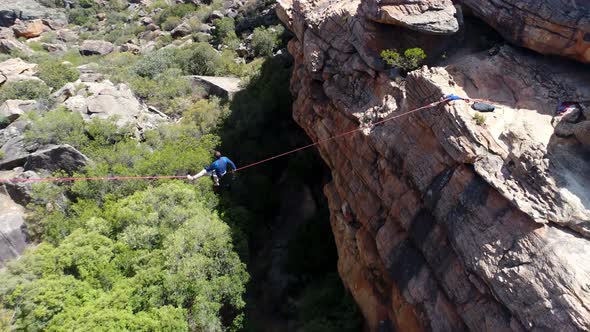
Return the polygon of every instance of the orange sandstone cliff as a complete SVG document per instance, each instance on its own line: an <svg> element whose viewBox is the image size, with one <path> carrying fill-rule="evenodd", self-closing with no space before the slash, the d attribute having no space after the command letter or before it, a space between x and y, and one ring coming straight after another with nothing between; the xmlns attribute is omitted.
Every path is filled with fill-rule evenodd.
<svg viewBox="0 0 590 332"><path fill-rule="evenodd" d="M338 248L340 277L354 296L371 331L455 331L590 330L590 72L588 50L590 42L589 1L516 1L464 1L460 5L448 0L401 1L387 0L278 0L277 14L295 35L288 47L295 60L291 88L295 98L294 117L314 141L362 126L364 131L319 145L320 152L334 178L325 188L331 210L331 224ZM409 73L405 79L396 78L378 56L382 49L400 49L419 46L425 49L431 65ZM372 123L436 101L451 93L471 98L487 99L497 107L495 112L477 115L484 121L474 121L475 113L466 102L454 101L372 127ZM507 41L485 51L470 46L467 19L497 30ZM562 100L580 101L580 107L565 115L555 116L555 106ZM552 15L545 15L550 8L556 9Z"/></svg>

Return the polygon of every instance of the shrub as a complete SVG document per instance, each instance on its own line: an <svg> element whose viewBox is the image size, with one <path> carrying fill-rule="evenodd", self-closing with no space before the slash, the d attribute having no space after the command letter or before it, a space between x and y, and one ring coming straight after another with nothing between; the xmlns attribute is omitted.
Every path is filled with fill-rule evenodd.
<svg viewBox="0 0 590 332"><path fill-rule="evenodd" d="M485 116L481 115L483 114L476 113L473 117L473 118L478 126L483 126L485 124L486 120Z"/></svg>
<svg viewBox="0 0 590 332"><path fill-rule="evenodd" d="M39 78L41 78L46 84L54 89L59 89L65 85L66 83L75 81L79 78L80 74L78 70L67 65L61 63L54 60L50 60L52 61L47 61L40 64L37 69Z"/></svg>
<svg viewBox="0 0 590 332"><path fill-rule="evenodd" d="M162 49L157 51L149 53L136 63L132 70L139 76L150 78L153 78L163 72L175 65L174 58L174 51L169 49Z"/></svg>
<svg viewBox="0 0 590 332"><path fill-rule="evenodd" d="M2 158L3 160L5 156L5 152L0 150L0 161Z"/></svg>
<svg viewBox="0 0 590 332"><path fill-rule="evenodd" d="M254 51L257 56L268 56L272 55L273 51L279 43L279 37L282 33L281 29L277 28L269 28L259 27L254 30L252 38L252 47Z"/></svg>
<svg viewBox="0 0 590 332"><path fill-rule="evenodd" d="M224 119L229 113L228 107L220 104L220 100L216 98L213 98L209 100L200 100L193 104L183 115L183 122L197 126L202 134L207 134L216 128Z"/></svg>
<svg viewBox="0 0 590 332"><path fill-rule="evenodd" d="M11 99L30 100L34 100L45 101L49 99L50 95L49 87L45 83L41 81L33 80L24 80L26 81L11 82L5 83L0 89L0 104L7 100Z"/></svg>
<svg viewBox="0 0 590 332"><path fill-rule="evenodd" d="M220 74L221 62L220 56L212 46L206 43L196 43L179 50L177 57L178 62L185 74L194 75L213 75Z"/></svg>
<svg viewBox="0 0 590 332"><path fill-rule="evenodd" d="M84 26L90 24L95 24L99 21L95 18L96 12L93 8L75 8L68 11L68 19L69 23L77 25Z"/></svg>
<svg viewBox="0 0 590 332"><path fill-rule="evenodd" d="M394 50L384 50L380 53L382 58L387 64L401 68L402 70L409 71L413 70L419 67L423 60L427 57L424 51L420 48L411 48L404 51L403 56Z"/></svg>
<svg viewBox="0 0 590 332"><path fill-rule="evenodd" d="M163 9L156 17L156 21L161 25L170 17L184 18L186 15L195 11L197 7L193 4L179 4L170 6Z"/></svg>
<svg viewBox="0 0 590 332"><path fill-rule="evenodd" d="M230 40L231 39L237 39L237 36L235 32L235 23L233 18L229 17L224 17L224 18L213 20L213 24L215 28L214 35L216 42L221 43L226 39Z"/></svg>
<svg viewBox="0 0 590 332"><path fill-rule="evenodd" d="M166 31L171 31L175 28L182 23L182 19L178 17L174 16L170 16L172 17L168 17L161 25L162 29Z"/></svg>
<svg viewBox="0 0 590 332"><path fill-rule="evenodd" d="M31 121L25 132L25 139L31 142L35 142L41 144L59 144L66 143L79 148L87 143L88 139L85 133L84 122L80 114L71 112L65 108L61 108L56 110L39 115L35 113L28 113L27 115Z"/></svg>

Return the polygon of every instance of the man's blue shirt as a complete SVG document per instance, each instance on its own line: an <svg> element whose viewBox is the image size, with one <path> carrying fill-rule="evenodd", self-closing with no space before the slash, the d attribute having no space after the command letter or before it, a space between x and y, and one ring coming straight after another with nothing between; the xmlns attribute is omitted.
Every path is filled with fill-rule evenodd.
<svg viewBox="0 0 590 332"><path fill-rule="evenodd" d="M212 163L212 164L204 169L208 172L210 172L215 171L218 177L222 177L227 171L227 165L229 164L232 170L236 170L236 166L235 165L231 160L226 157L221 157L221 158Z"/></svg>

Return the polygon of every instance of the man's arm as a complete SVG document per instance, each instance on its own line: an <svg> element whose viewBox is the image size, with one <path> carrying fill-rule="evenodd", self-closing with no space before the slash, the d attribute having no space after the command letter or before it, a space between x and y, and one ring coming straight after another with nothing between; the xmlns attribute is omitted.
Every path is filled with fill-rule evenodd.
<svg viewBox="0 0 590 332"><path fill-rule="evenodd" d="M225 157L226 161L230 166L233 172L234 171L237 169L237 168L235 164L230 159L226 157L226 159Z"/></svg>

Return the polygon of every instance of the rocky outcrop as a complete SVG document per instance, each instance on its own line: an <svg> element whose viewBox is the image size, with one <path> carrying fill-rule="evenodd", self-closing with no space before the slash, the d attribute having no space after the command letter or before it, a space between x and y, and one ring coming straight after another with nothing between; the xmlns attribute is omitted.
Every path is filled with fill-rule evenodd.
<svg viewBox="0 0 590 332"><path fill-rule="evenodd" d="M73 147L67 144L62 145L51 146L28 155L23 167L27 171L47 171L51 172L60 170L71 173L83 167L88 164L89 160L86 156Z"/></svg>
<svg viewBox="0 0 590 332"><path fill-rule="evenodd" d="M37 1L33 0L2 0L0 3L0 26L9 27L18 19L26 21L27 20L42 19L44 18L66 22L66 16L64 12L60 10L43 6Z"/></svg>
<svg viewBox="0 0 590 332"><path fill-rule="evenodd" d="M4 188L0 185L0 268L4 266L4 263L20 256L24 251L27 244L25 234L23 230L24 224L24 208L13 201L12 200Z"/></svg>
<svg viewBox="0 0 590 332"><path fill-rule="evenodd" d="M368 19L360 1L306 0L280 0L278 14L297 36L288 46L295 59L291 88L294 95L294 118L313 140L320 140L361 127L363 131L318 145L321 155L332 172L333 181L325 187L331 213L331 222L338 249L340 276L360 307L371 330L432 331L497 331L550 330L578 331L590 329L590 231L589 151L584 139L590 96L590 69L505 46L495 51L460 55L445 68L425 68L412 72L402 82L393 81L378 57L378 50L404 44L410 34L414 44L427 45L432 36L408 33L392 34L394 28ZM498 108L493 114L478 114L462 101L450 102L397 118L401 114L440 100L449 93L485 100ZM560 100L580 100L580 111L556 117L554 108ZM371 123L391 117L396 119L376 126Z"/></svg>
<svg viewBox="0 0 590 332"><path fill-rule="evenodd" d="M505 0L501 1L489 0L462 0L461 2L470 8L474 14L488 23L501 33L503 37L514 43L534 50L543 54L558 55L565 56L586 63L590 63L590 3L586 0L575 0L571 1L555 0L544 1L530 0Z"/></svg>
<svg viewBox="0 0 590 332"><path fill-rule="evenodd" d="M194 87L200 87L205 90L208 95L213 95L231 100L236 93L243 89L240 85L241 81L239 78L231 77L224 77L202 76L189 76L190 79Z"/></svg>
<svg viewBox="0 0 590 332"><path fill-rule="evenodd" d="M36 100L6 100L0 107L0 118L5 118L4 123L0 124L0 129L2 129L19 118L23 114L26 112L36 108L37 104Z"/></svg>
<svg viewBox="0 0 590 332"><path fill-rule="evenodd" d="M156 127L159 122L167 119L159 114L149 111L147 107L136 98L130 88L124 84L115 85L109 81L102 81L100 82L80 82L68 83L61 89L54 94L55 98L62 103L62 105L74 112L79 112L85 120L90 120L94 118L106 119L115 117L118 126L134 125L141 131L144 129L152 129Z"/></svg>
<svg viewBox="0 0 590 332"><path fill-rule="evenodd" d="M12 28L16 37L31 38L39 37L42 33L50 29L44 24L42 20L39 19L30 21L22 21L17 19L15 23L11 28Z"/></svg>
<svg viewBox="0 0 590 332"><path fill-rule="evenodd" d="M37 64L28 63L19 58L13 58L0 63L0 85L6 82L10 82L26 80L40 80L39 78L35 77Z"/></svg>
<svg viewBox="0 0 590 332"><path fill-rule="evenodd" d="M99 40L85 40L81 45L79 50L81 54L86 56L95 55L108 55L114 51L114 45L110 42Z"/></svg>
<svg viewBox="0 0 590 332"><path fill-rule="evenodd" d="M362 2L364 12L367 17L374 21L387 24L398 25L414 30L426 33L439 34L449 34L456 33L459 29L459 22L457 18L457 11L451 0L404 1L396 0L369 0Z"/></svg>

